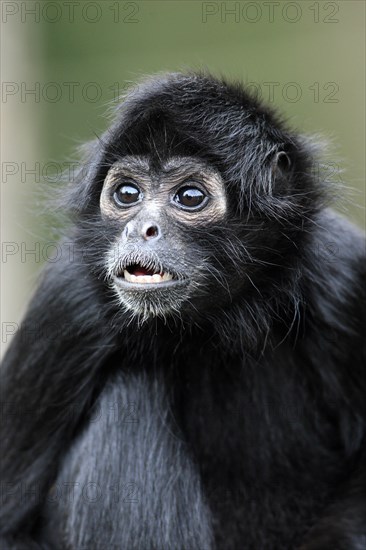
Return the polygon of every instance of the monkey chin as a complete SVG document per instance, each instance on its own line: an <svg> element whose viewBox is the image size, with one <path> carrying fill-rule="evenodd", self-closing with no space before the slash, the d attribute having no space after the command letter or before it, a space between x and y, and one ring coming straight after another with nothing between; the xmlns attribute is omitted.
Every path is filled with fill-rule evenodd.
<svg viewBox="0 0 366 550"><path fill-rule="evenodd" d="M189 298L188 288L189 284L189 280L174 280L156 283L132 283L118 277L115 277L112 285L120 303L131 316L131 321L136 321L140 325L154 318L160 318L165 320L169 317L181 318L181 306Z"/></svg>

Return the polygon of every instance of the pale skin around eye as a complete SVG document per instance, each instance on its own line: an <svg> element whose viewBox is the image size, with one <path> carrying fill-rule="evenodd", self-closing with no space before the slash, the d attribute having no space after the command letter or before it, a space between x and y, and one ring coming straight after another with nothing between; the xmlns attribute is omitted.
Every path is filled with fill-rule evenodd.
<svg viewBox="0 0 366 550"><path fill-rule="evenodd" d="M167 161L158 174L151 174L149 158L129 156L112 166L104 182L100 200L100 206L103 217L124 220L130 219L139 208L146 207L157 212L162 209L178 220L196 223L202 225L221 220L225 215L227 208L226 196L222 179L217 171L195 158L173 157ZM137 190L137 199L125 208L123 201L121 205L116 204L115 195L117 189L122 186L130 187ZM195 181L199 182L196 187Z"/></svg>

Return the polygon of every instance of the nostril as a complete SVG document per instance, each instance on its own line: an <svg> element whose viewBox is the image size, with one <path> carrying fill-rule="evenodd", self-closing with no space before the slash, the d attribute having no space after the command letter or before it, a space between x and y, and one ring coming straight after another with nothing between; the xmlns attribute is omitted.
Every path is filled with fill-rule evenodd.
<svg viewBox="0 0 366 550"><path fill-rule="evenodd" d="M149 238L148 239L157 237L158 235L159 237L159 229L157 225L149 225L145 230L144 234L145 238Z"/></svg>
<svg viewBox="0 0 366 550"><path fill-rule="evenodd" d="M157 235L158 231L158 230L156 226L151 226L146 230L146 234L148 237L152 237Z"/></svg>

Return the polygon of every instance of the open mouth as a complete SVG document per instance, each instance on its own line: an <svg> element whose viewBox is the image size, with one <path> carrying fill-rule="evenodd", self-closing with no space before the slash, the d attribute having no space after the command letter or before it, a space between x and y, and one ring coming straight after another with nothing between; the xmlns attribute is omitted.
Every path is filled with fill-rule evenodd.
<svg viewBox="0 0 366 550"><path fill-rule="evenodd" d="M152 289L178 285L187 282L187 279L172 272L167 267L163 267L161 263L151 259L141 260L137 258L132 258L126 260L114 273L114 280L117 285L126 289L145 289L148 287Z"/></svg>
<svg viewBox="0 0 366 550"><path fill-rule="evenodd" d="M135 283L146 284L150 284L154 283L156 284L175 280L174 277L170 272L159 271L158 269L148 268L138 264L133 264L126 267L123 271L122 275L126 282Z"/></svg>

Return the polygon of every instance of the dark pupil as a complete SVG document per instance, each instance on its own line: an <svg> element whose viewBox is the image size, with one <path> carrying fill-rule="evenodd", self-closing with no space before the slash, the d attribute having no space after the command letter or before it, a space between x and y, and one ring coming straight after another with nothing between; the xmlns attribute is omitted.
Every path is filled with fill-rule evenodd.
<svg viewBox="0 0 366 550"><path fill-rule="evenodd" d="M116 193L116 197L120 203L129 204L136 202L139 198L139 190L135 187L131 185L122 185L117 189Z"/></svg>
<svg viewBox="0 0 366 550"><path fill-rule="evenodd" d="M195 207L201 204L205 196L202 191L197 188L189 188L187 187L180 190L177 194L177 198L178 202L184 206L189 207Z"/></svg>

